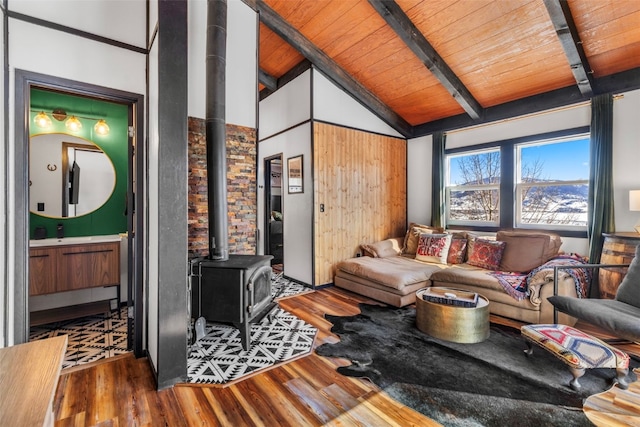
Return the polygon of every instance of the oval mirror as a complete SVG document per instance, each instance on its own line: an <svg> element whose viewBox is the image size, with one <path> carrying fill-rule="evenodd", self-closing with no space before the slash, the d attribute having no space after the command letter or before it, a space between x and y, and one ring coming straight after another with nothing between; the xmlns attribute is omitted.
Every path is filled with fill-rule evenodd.
<svg viewBox="0 0 640 427"><path fill-rule="evenodd" d="M93 212L107 202L114 190L116 181L115 169L109 157L93 142L66 134L41 134L30 137L29 164L29 180L30 190L29 197L30 211L34 214L57 218L77 217Z"/></svg>

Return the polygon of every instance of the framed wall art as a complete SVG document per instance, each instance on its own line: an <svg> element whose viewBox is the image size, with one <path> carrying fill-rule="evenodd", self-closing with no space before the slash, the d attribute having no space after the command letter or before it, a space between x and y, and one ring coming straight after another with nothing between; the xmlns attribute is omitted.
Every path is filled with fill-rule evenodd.
<svg viewBox="0 0 640 427"><path fill-rule="evenodd" d="M289 193L303 193L303 155L292 157L287 159L288 192Z"/></svg>

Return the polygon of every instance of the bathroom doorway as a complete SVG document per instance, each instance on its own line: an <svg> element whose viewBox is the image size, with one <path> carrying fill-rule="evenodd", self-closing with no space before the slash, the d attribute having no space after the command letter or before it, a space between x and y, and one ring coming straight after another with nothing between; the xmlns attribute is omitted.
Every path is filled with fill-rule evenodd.
<svg viewBox="0 0 640 427"><path fill-rule="evenodd" d="M282 189L282 154L279 154L265 159L265 193L265 228L266 232L264 253L269 254L273 256L272 265L276 272L282 272L284 268L284 219Z"/></svg>
<svg viewBox="0 0 640 427"><path fill-rule="evenodd" d="M111 356L123 351L133 351L136 356L143 356L143 244L144 232L142 212L136 213L135 199L144 200L144 169L143 118L144 97L140 95L35 73L16 70L16 111L23 111L29 122L16 121L16 159L21 159L16 167L31 172L17 175L15 186L25 190L15 197L20 215L16 215L16 236L25 236L15 240L16 266L15 342L25 342L32 339L31 320L35 305L30 264L34 241L38 251L56 250L43 239L60 240L77 248L96 237L99 241L111 236L112 257L119 267L115 280L111 277L107 286L92 284L80 291L89 293L79 298L81 307L88 302L107 302L106 309L99 309L95 315L104 317L91 319L92 328L102 325L106 331L118 331L119 337L95 337L106 346L106 354ZM58 162L58 145L62 147L90 147L92 154L103 151L105 170L112 169L116 175L113 182L101 178L91 183L89 171L96 169L87 161L78 167L80 157L75 157L75 164L62 156ZM104 181L108 181L105 200L96 201L96 207L72 217L70 209L48 212L51 208L82 196L73 185L93 188ZM59 292L57 288L41 291L38 296L58 301L45 309L66 311L63 301L73 303L71 296L76 290ZM42 165L31 163L42 150L34 150L33 142L36 137L53 149ZM52 183L63 187L50 193L56 197L44 200L49 193L47 188L37 189L36 179L47 182L47 176ZM73 116L81 122L80 131L68 124ZM37 123L34 117L42 112L46 117L42 123ZM113 143L116 136L121 148L114 152ZM85 317L80 309L78 319ZM67 267L57 269L64 274ZM97 251L87 251L93 257ZM73 171L81 180L74 179ZM60 317L71 316L66 312ZM91 224L98 224L94 230ZM87 360L94 356L87 354Z"/></svg>

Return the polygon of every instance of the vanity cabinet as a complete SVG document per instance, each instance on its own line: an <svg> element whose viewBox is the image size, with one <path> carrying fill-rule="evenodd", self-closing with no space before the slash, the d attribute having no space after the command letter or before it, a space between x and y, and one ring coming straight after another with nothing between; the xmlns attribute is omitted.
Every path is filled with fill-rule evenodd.
<svg viewBox="0 0 640 427"><path fill-rule="evenodd" d="M104 242L102 243L87 243L72 245L30 248L30 296L40 295L96 287L114 286L120 284L120 242Z"/></svg>

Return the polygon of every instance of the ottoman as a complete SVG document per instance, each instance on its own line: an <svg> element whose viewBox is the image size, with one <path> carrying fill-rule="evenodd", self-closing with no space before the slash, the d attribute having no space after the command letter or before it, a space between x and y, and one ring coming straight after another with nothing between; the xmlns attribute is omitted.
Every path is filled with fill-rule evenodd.
<svg viewBox="0 0 640 427"><path fill-rule="evenodd" d="M617 381L622 389L627 389L628 384L625 378L628 373L629 357L626 353L614 348L602 341L579 330L569 326L557 324L537 324L521 326L521 335L526 338L527 348L524 352L529 356L533 351L532 342L553 354L568 366L573 378L570 382L571 388L577 391L581 387L578 380L584 375L586 369L601 368L616 368Z"/></svg>

